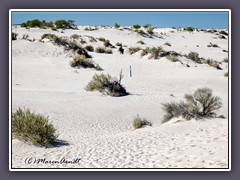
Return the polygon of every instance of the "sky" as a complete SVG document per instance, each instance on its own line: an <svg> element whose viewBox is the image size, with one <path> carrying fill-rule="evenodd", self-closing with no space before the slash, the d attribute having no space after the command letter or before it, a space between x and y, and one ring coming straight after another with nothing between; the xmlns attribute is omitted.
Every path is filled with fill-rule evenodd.
<svg viewBox="0 0 240 180"><path fill-rule="evenodd" d="M150 24L154 27L162 28L171 27L183 27L206 28L228 28L228 12L174 12L119 12L113 11L115 12L12 12L12 24L20 24L29 20L37 19L42 20L51 21L55 22L57 20L61 19L70 20L68 19L75 20L75 25L108 25L113 26L116 22L121 26L131 26L135 24L143 25L146 24Z"/></svg>

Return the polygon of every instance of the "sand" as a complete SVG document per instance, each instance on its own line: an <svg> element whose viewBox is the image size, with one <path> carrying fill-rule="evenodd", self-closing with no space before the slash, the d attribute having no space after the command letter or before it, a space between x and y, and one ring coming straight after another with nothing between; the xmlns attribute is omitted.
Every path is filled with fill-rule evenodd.
<svg viewBox="0 0 240 180"><path fill-rule="evenodd" d="M50 120L57 129L59 143L50 148L42 148L27 144L16 139L12 139L12 168L228 168L228 78L224 77L224 73L228 71L228 63L221 63L222 71L204 64L197 64L183 56L179 59L184 63L176 62L171 62L164 57L157 60L150 60L146 57L140 57L139 53L131 55L125 51L125 55L120 55L117 49L113 49L113 54L101 54L90 52L94 61L100 65L105 71L100 72L90 69L77 69L70 67L69 62L72 58L70 53L65 52L63 47L59 47L50 42L43 43L38 41L44 33L53 33L59 36L70 36L74 34L82 35L87 43L83 45L91 44L95 47L102 46L102 42L90 42L87 35L97 38L102 37L109 39L114 46L117 41L128 47L144 47L161 46L166 50L175 51L182 54L187 54L192 51L198 52L200 57L209 58L222 62L224 58L228 57L228 53L221 50L228 50L228 39L218 39L216 34L201 32L178 32L172 29L157 29L154 38L144 37L128 30L118 30L110 27L92 31L85 31L83 26L77 30L66 30L62 33L46 29L31 28L30 31L23 28L12 29L18 33L19 39L12 42L12 109L14 113L18 107L29 108L33 111L48 116ZM180 117L162 125L162 120L165 113L162 109L162 103L182 100L186 93L193 93L196 89L207 86L213 90L213 94L222 97L223 106L216 114L224 115L226 119L217 118L187 121ZM83 89L95 73L106 73L118 77L121 70L123 71L122 83L130 95L122 97L112 97L96 92L88 92ZM32 158L37 159L45 159L49 161L59 161L63 158L70 161L80 157L79 163L72 164L44 163L26 163L26 159ZM132 125L134 117L138 114L153 123L152 127L148 126L135 130ZM30 39L36 38L34 42L21 39L23 34L28 34ZM207 47L210 42L219 46L219 48ZM145 41L144 45L136 44L140 40ZM132 78L129 74L130 66L132 67ZM167 42L171 43L171 47L163 44ZM165 32L166 36L159 33Z"/></svg>

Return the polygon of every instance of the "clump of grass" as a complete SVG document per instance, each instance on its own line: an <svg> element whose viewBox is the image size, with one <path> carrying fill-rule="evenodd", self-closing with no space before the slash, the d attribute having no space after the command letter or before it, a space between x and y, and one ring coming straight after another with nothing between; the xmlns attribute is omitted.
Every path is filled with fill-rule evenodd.
<svg viewBox="0 0 240 180"><path fill-rule="evenodd" d="M122 46L122 43L118 42L117 41L116 46Z"/></svg>
<svg viewBox="0 0 240 180"><path fill-rule="evenodd" d="M196 52L191 52L188 54L188 58L192 60L197 63L202 63L200 61L199 54Z"/></svg>
<svg viewBox="0 0 240 180"><path fill-rule="evenodd" d="M167 42L165 43L164 44L164 45L169 46L171 46L171 43Z"/></svg>
<svg viewBox="0 0 240 180"><path fill-rule="evenodd" d="M229 59L227 57L223 59L223 62L228 63L229 61Z"/></svg>
<svg viewBox="0 0 240 180"><path fill-rule="evenodd" d="M150 53L149 59L157 59L159 57L160 53L164 52L163 48L160 46L156 47L153 47L149 49L149 53Z"/></svg>
<svg viewBox="0 0 240 180"><path fill-rule="evenodd" d="M98 30L98 28L86 27L83 29L86 31L91 31Z"/></svg>
<svg viewBox="0 0 240 180"><path fill-rule="evenodd" d="M104 46L107 47L111 46L110 41L109 40L105 40L103 43Z"/></svg>
<svg viewBox="0 0 240 180"><path fill-rule="evenodd" d="M141 48L137 47L130 47L128 50L130 55L131 55L141 50Z"/></svg>
<svg viewBox="0 0 240 180"><path fill-rule="evenodd" d="M225 75L223 76L228 77L228 74L230 73L227 72L223 74Z"/></svg>
<svg viewBox="0 0 240 180"><path fill-rule="evenodd" d="M179 61L178 57L173 55L168 55L170 56L166 56L167 59L173 62L175 62Z"/></svg>
<svg viewBox="0 0 240 180"><path fill-rule="evenodd" d="M137 44L145 45L143 44L146 44L142 41L138 41Z"/></svg>
<svg viewBox="0 0 240 180"><path fill-rule="evenodd" d="M100 53L112 54L112 50L104 47L97 47L96 49L95 47L95 52Z"/></svg>
<svg viewBox="0 0 240 180"><path fill-rule="evenodd" d="M48 118L47 118L42 115L33 113L29 109L23 110L19 107L16 112L12 114L12 133L13 137L23 141L25 141L34 145L47 147L55 141L57 137L56 132L56 130L53 125L49 122Z"/></svg>
<svg viewBox="0 0 240 180"><path fill-rule="evenodd" d="M186 31L191 32L195 31L194 30L194 28L192 27L187 27L183 29Z"/></svg>
<svg viewBox="0 0 240 180"><path fill-rule="evenodd" d="M97 64L95 64L93 60L89 58L86 58L84 55L80 54L82 55L77 55L73 58L74 59L70 61L70 66L72 67L76 67L91 68L95 68L97 70L102 70L102 68Z"/></svg>
<svg viewBox="0 0 240 180"><path fill-rule="evenodd" d="M185 94L184 99L185 97L185 101L182 101L179 103L174 102L168 103L163 104L163 109L166 113L163 119L163 123L168 121L175 117L179 117L181 116L186 119L189 120L194 118L196 119L207 118L211 118L216 117L216 111L220 109L222 105L222 102L220 97L212 95L212 90L208 88L199 88L192 94Z"/></svg>
<svg viewBox="0 0 240 180"><path fill-rule="evenodd" d="M141 56L142 57L146 55L150 52L150 48L148 47L144 49L142 49Z"/></svg>
<svg viewBox="0 0 240 180"><path fill-rule="evenodd" d="M153 32L154 28L150 27L146 30L147 32L147 33L151 35L154 34L154 30Z"/></svg>
<svg viewBox="0 0 240 180"><path fill-rule="evenodd" d="M206 60L206 62L209 66L214 67L218 69L220 69L219 65L221 64L217 61L209 58Z"/></svg>
<svg viewBox="0 0 240 180"><path fill-rule="evenodd" d="M105 42L106 40L106 39L102 37L96 39L100 40L98 41Z"/></svg>
<svg viewBox="0 0 240 180"><path fill-rule="evenodd" d="M138 115L134 118L133 123L133 125L134 129L138 129L141 128L146 125L152 126L152 123L146 120L146 118L142 118Z"/></svg>
<svg viewBox="0 0 240 180"><path fill-rule="evenodd" d="M55 41L58 37L54 34L43 34L41 37L41 39L47 39L54 40Z"/></svg>
<svg viewBox="0 0 240 180"><path fill-rule="evenodd" d="M121 96L127 95L126 89L121 85L121 77L122 79L121 75L119 80L115 79L117 78L112 78L108 73L107 75L103 74L97 75L99 74L95 74L92 79L85 88L86 91L98 91L104 94L105 94L116 97Z"/></svg>
<svg viewBox="0 0 240 180"><path fill-rule="evenodd" d="M86 45L88 46L85 46L85 49L88 51L93 52L94 51L94 47L90 45Z"/></svg>
<svg viewBox="0 0 240 180"><path fill-rule="evenodd" d="M28 34L24 34L22 38L22 39L26 40L30 37L29 36Z"/></svg>
<svg viewBox="0 0 240 180"><path fill-rule="evenodd" d="M12 40L17 40L17 38L18 34L13 32L12 33Z"/></svg>
<svg viewBox="0 0 240 180"><path fill-rule="evenodd" d="M75 39L80 39L81 36L77 34L74 34L70 36L70 38Z"/></svg>

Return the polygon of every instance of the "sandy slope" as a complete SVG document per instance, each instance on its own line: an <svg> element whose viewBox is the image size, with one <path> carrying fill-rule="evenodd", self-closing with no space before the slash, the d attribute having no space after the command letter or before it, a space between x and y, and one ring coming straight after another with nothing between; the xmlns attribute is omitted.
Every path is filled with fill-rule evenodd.
<svg viewBox="0 0 240 180"><path fill-rule="evenodd" d="M69 62L72 58L65 53L62 47L55 46L50 42L43 43L39 42L31 42L24 40L13 41L12 50L12 106L14 111L19 107L24 107L48 116L58 130L59 140L68 141L69 145L62 144L57 147L45 149L28 145L17 140L12 140L12 167L47 167L120 168L171 168L175 167L182 168L186 167L223 168L228 167L228 80L223 74L227 72L228 64L223 64L224 70L217 70L207 65L196 64L185 58L180 59L192 67L189 68L179 63L174 63L162 58L158 60L149 60L145 57L141 58L138 53L131 55L127 53L120 55L115 48L112 55L91 53L95 62L99 63L104 70L103 72L118 77L119 71L123 70L124 77L122 83L131 95L116 98L103 95L97 92L86 92L84 88L95 73L101 73L90 69L74 69L69 66ZM17 32L21 38L23 34L29 34L30 38L40 39L41 35L47 32L55 33L60 36L69 36L73 34L88 35L109 39L112 44L120 42L129 47L136 46L163 46L165 50L173 50L182 54L197 51L203 57L221 61L228 55L221 49L228 49L227 40L214 39L215 35L210 33L196 32L192 34L187 32L178 32L172 33L165 29L166 33L162 38L145 38L133 32L125 30L105 29L90 32L82 30L66 30L64 34L48 30L33 29L29 30L17 28ZM190 93L201 87L208 87L213 89L214 94L220 96L223 101L223 105L218 114L224 115L227 119L214 119L202 121L196 121L169 123L161 125L161 121L164 115L162 108L162 103L181 100L186 93ZM50 160L59 160L64 157L69 160L79 157L81 160L79 164L26 164L25 159L30 157L43 158ZM133 131L132 123L134 118L137 114L146 118L153 123L153 126ZM209 43L219 44L220 48L206 48ZM129 68L131 64L133 72L133 77L129 77ZM135 44L142 39L147 45ZM96 47L103 43L97 42L91 44ZM172 46L164 46L164 42L170 42ZM92 43L86 37L87 45Z"/></svg>

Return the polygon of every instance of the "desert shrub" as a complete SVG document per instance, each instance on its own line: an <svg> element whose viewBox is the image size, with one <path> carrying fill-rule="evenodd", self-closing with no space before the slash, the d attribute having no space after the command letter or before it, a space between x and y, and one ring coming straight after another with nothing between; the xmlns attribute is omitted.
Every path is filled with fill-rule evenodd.
<svg viewBox="0 0 240 180"><path fill-rule="evenodd" d="M211 59L208 58L206 61L207 64L212 67L219 68L219 62L215 60Z"/></svg>
<svg viewBox="0 0 240 180"><path fill-rule="evenodd" d="M106 40L106 39L102 37L96 39L100 40L98 41L105 42Z"/></svg>
<svg viewBox="0 0 240 180"><path fill-rule="evenodd" d="M195 62L200 63L200 61L199 54L196 52L191 52L188 54L188 58L194 61Z"/></svg>
<svg viewBox="0 0 240 180"><path fill-rule="evenodd" d="M13 32L12 33L12 40L17 40L17 38L18 34Z"/></svg>
<svg viewBox="0 0 240 180"><path fill-rule="evenodd" d="M56 130L53 125L49 122L48 118L45 117L39 114L36 114L30 111L29 109L23 110L19 107L16 112L12 114L12 133L13 137L30 143L34 145L47 147L48 146L55 141L57 137L56 132Z"/></svg>
<svg viewBox="0 0 240 180"><path fill-rule="evenodd" d="M26 40L30 37L29 36L28 34L24 34L22 38L22 39Z"/></svg>
<svg viewBox="0 0 240 180"><path fill-rule="evenodd" d="M94 67L97 71L102 71L103 70L101 66L99 64L95 64Z"/></svg>
<svg viewBox="0 0 240 180"><path fill-rule="evenodd" d="M57 28L56 27L52 27L51 30L53 31L57 31Z"/></svg>
<svg viewBox="0 0 240 180"><path fill-rule="evenodd" d="M219 33L224 35L228 35L229 34L225 31L220 31Z"/></svg>
<svg viewBox="0 0 240 180"><path fill-rule="evenodd" d="M152 25L150 24L146 24L142 27L146 28L144 29L151 28Z"/></svg>
<svg viewBox="0 0 240 180"><path fill-rule="evenodd" d="M43 34L41 37L41 39L46 39L44 38L48 39L53 40L55 41L58 37L54 34Z"/></svg>
<svg viewBox="0 0 240 180"><path fill-rule="evenodd" d="M146 31L147 33L151 35L154 34L153 30L155 29L151 27L149 27Z"/></svg>
<svg viewBox="0 0 240 180"><path fill-rule="evenodd" d="M122 46L122 43L118 42L117 41L116 46Z"/></svg>
<svg viewBox="0 0 240 180"><path fill-rule="evenodd" d="M89 58L87 58L83 55L81 54L82 55L77 55L73 58L74 59L70 61L70 66L72 67L76 67L91 68L95 68L95 66L93 60Z"/></svg>
<svg viewBox="0 0 240 180"><path fill-rule="evenodd" d="M229 61L229 59L228 58L224 58L223 61L223 62L228 63Z"/></svg>
<svg viewBox="0 0 240 180"><path fill-rule="evenodd" d="M171 43L167 42L165 43L164 44L164 45L169 46L171 46Z"/></svg>
<svg viewBox="0 0 240 180"><path fill-rule="evenodd" d="M109 40L105 40L103 43L104 46L107 47L111 45Z"/></svg>
<svg viewBox="0 0 240 180"><path fill-rule="evenodd" d="M120 82L122 77L120 77L120 80L115 79L117 78L112 78L108 73L107 75L103 74L97 75L99 74L95 74L92 79L85 88L85 90L90 91L97 91L108 94L108 95L116 97L121 96L127 95L126 89L122 86Z"/></svg>
<svg viewBox="0 0 240 180"><path fill-rule="evenodd" d="M137 44L141 44L143 45L146 44L142 41L138 41Z"/></svg>
<svg viewBox="0 0 240 180"><path fill-rule="evenodd" d="M100 53L112 54L112 50L110 49L104 48L106 47L97 47L96 49L95 47L95 52Z"/></svg>
<svg viewBox="0 0 240 180"><path fill-rule="evenodd" d="M153 47L149 49L149 53L150 53L149 59L157 59L162 51L163 52L164 52L163 48L160 46L156 47Z"/></svg>
<svg viewBox="0 0 240 180"><path fill-rule="evenodd" d="M70 38L75 39L79 39L81 36L77 34L74 34L70 36Z"/></svg>
<svg viewBox="0 0 240 180"><path fill-rule="evenodd" d="M187 27L183 29L186 31L191 32L195 31L194 30L194 28L192 27Z"/></svg>
<svg viewBox="0 0 240 180"><path fill-rule="evenodd" d="M84 39L80 38L80 43L83 44L87 43Z"/></svg>
<svg viewBox="0 0 240 180"><path fill-rule="evenodd" d="M142 49L141 56L142 57L146 55L150 52L150 48L148 47L144 49Z"/></svg>
<svg viewBox="0 0 240 180"><path fill-rule="evenodd" d="M195 119L208 118L216 117L216 111L221 108L222 105L221 98L217 96L213 96L212 94L212 90L208 88L199 88L192 94L188 94L184 95L185 101L181 101L180 103L176 103L174 102L163 104L163 109L166 113L163 119L163 123L168 121L174 117L178 117L181 116L186 119L189 120L195 118Z"/></svg>
<svg viewBox="0 0 240 180"><path fill-rule="evenodd" d="M93 52L94 51L94 47L90 45L86 45L88 46L85 46L85 49L88 51Z"/></svg>
<svg viewBox="0 0 240 180"><path fill-rule="evenodd" d="M136 32L141 35L143 36L146 35L146 34L147 33L142 30L137 30Z"/></svg>
<svg viewBox="0 0 240 180"><path fill-rule="evenodd" d="M115 23L114 28L118 29L120 26L118 23Z"/></svg>
<svg viewBox="0 0 240 180"><path fill-rule="evenodd" d="M224 73L224 76L227 77L228 77L228 72Z"/></svg>
<svg viewBox="0 0 240 180"><path fill-rule="evenodd" d="M132 26L134 29L140 29L142 27L138 24L136 24Z"/></svg>
<svg viewBox="0 0 240 180"><path fill-rule="evenodd" d="M128 50L130 55L131 55L141 50L141 48L137 47L130 47Z"/></svg>
<svg viewBox="0 0 240 180"><path fill-rule="evenodd" d="M134 118L133 123L133 125L134 129L138 129L142 127L143 126L147 125L152 126L152 123L146 120L146 118L142 118L138 115Z"/></svg>
<svg viewBox="0 0 240 180"><path fill-rule="evenodd" d="M179 61L178 57L173 55L168 55L170 56L166 56L167 59L173 62L175 62Z"/></svg>

